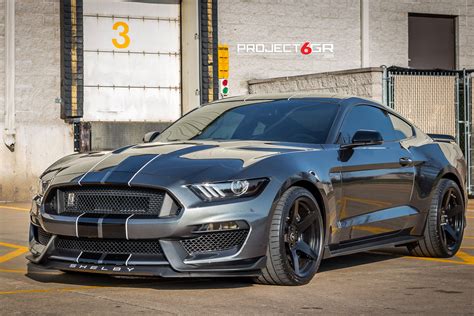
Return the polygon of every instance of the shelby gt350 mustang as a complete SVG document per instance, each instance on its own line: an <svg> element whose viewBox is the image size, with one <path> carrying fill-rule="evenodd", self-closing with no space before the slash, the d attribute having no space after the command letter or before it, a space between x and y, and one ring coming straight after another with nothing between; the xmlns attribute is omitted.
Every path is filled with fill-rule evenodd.
<svg viewBox="0 0 474 316"><path fill-rule="evenodd" d="M147 134L144 143L106 152L80 153L61 158L41 175L41 192L32 200L29 260L34 264L59 270L170 277L195 276L247 276L265 284L296 285L308 283L317 271L322 259L386 246L405 246L416 256L451 257L459 250L465 225L466 184L466 164L461 151L450 136L425 134L391 109L372 101L354 97L303 95L230 97L202 106L181 118L160 134L156 132Z"/></svg>

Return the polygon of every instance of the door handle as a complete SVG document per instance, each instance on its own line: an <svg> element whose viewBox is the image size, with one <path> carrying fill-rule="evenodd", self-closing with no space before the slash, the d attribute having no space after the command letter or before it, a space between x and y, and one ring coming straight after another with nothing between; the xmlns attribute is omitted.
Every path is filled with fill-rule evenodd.
<svg viewBox="0 0 474 316"><path fill-rule="evenodd" d="M409 165L413 162L411 158L407 157L403 157L399 159L399 161L400 165L405 166Z"/></svg>

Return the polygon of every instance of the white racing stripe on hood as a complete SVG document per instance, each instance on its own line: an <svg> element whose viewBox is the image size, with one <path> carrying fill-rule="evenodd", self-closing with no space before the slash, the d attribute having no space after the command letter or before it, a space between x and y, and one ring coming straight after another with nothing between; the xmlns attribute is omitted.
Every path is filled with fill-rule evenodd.
<svg viewBox="0 0 474 316"><path fill-rule="evenodd" d="M131 187L131 183L134 178L149 164L154 160L160 156L160 154L157 155L151 159L140 168L131 178L128 182L128 186Z"/></svg>
<svg viewBox="0 0 474 316"><path fill-rule="evenodd" d="M113 155L111 154L107 155L105 157L95 164L94 164L92 168L91 168L85 173L84 174L79 180L78 183L80 187L81 185L81 181L85 178L88 173L89 173L94 169L102 162L106 159L110 157L111 156Z"/></svg>

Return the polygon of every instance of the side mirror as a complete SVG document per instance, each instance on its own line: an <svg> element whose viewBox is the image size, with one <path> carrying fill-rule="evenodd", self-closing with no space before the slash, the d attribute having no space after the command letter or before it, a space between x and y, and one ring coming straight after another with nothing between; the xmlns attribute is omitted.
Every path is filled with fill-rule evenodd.
<svg viewBox="0 0 474 316"><path fill-rule="evenodd" d="M358 130L354 135L350 144L347 144L341 145L341 148L352 148L360 146L362 146L379 145L383 143L383 138L381 134L377 131L371 130Z"/></svg>
<svg viewBox="0 0 474 316"><path fill-rule="evenodd" d="M149 143L153 141L160 133L159 131L151 131L153 132L149 132L144 135L143 140L144 143Z"/></svg>

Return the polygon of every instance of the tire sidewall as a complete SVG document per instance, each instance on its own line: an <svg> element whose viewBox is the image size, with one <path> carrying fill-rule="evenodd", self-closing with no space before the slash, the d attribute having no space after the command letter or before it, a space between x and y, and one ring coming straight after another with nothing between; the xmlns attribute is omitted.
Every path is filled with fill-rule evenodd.
<svg viewBox="0 0 474 316"><path fill-rule="evenodd" d="M462 204L463 209L465 209L465 203L463 198L462 193L458 185L454 181L446 179L442 179L440 182L437 193L437 203L436 214L436 229L438 230L438 234L442 234L441 230L443 229L441 225L441 210L445 194L446 194L449 189L454 189ZM446 257L451 257L455 255L459 249L461 245L463 237L466 222L465 213L463 214L462 227L460 233L460 241L455 248L450 250L446 244L441 241L441 236L439 241L442 249Z"/></svg>
<svg viewBox="0 0 474 316"><path fill-rule="evenodd" d="M317 260L313 264L312 271L307 275L309 276L303 278L295 274L288 260L284 260L283 265L287 276L296 284L307 284L314 276L319 268L322 259L324 247L324 226L321 211L317 201L309 191L301 187L292 187L285 192L281 198L284 199L284 204L280 220L279 239L279 250L282 258L287 258L285 241L284 238L286 221L295 200L301 197L305 197L311 200L315 211L318 217L318 222L320 223L319 232L320 244L319 251L317 251L318 256Z"/></svg>

